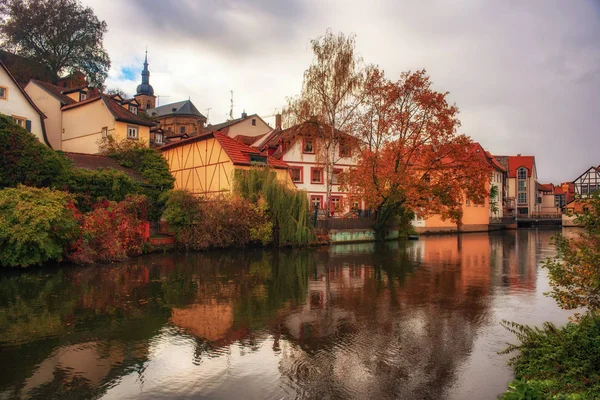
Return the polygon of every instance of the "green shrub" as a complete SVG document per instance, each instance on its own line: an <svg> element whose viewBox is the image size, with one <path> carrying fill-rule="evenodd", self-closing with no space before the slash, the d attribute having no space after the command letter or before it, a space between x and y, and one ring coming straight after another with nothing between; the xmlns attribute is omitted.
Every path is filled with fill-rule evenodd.
<svg viewBox="0 0 600 400"><path fill-rule="evenodd" d="M69 173L61 189L73 194L76 200L78 209L84 212L88 212L92 210L92 206L99 201L104 199L112 201L122 201L129 195L139 194L142 191L138 184L130 176L123 172L118 170L109 168L100 170L74 169Z"/></svg>
<svg viewBox="0 0 600 400"><path fill-rule="evenodd" d="M570 322L561 329L546 321L542 328L531 327L504 321L503 325L517 336L521 343L520 345L511 345L502 353L519 352L517 356L511 359L510 363L515 369L516 380L512 383L509 391L504 395L503 399L549 398L572 399L580 398L587 399L597 398L600 394L600 316L593 314L587 314L577 323ZM534 394L538 397L515 397L519 395Z"/></svg>
<svg viewBox="0 0 600 400"><path fill-rule="evenodd" d="M40 189L20 186L16 188L8 188L0 190L0 265L26 267L32 265L38 265L51 260L61 260L65 246L75 237L77 230L76 211L70 195L63 192L47 189Z"/></svg>
<svg viewBox="0 0 600 400"><path fill-rule="evenodd" d="M175 180L169 170L169 166L167 160L155 149L143 146L139 143L128 140L117 142L111 137L104 139L100 146L102 153L107 155L114 159L121 165L139 172L147 183L140 186L140 193L144 194L149 200L148 209L150 219L157 220L164 210L164 204L161 200L161 194L166 191L173 189Z"/></svg>
<svg viewBox="0 0 600 400"><path fill-rule="evenodd" d="M56 152L40 142L36 136L15 124L9 117L0 114L0 188L15 187L20 184L36 187L52 187L63 182L70 171L70 165L69 161Z"/></svg>
<svg viewBox="0 0 600 400"><path fill-rule="evenodd" d="M178 243L187 249L200 250L211 248L242 247L252 243L259 243L266 245L271 242L273 229L265 210L260 206L236 197L226 197L215 200L207 201L200 199L185 191L177 190L170 192L167 196L165 210L163 217L168 224L170 229L175 232Z"/></svg>

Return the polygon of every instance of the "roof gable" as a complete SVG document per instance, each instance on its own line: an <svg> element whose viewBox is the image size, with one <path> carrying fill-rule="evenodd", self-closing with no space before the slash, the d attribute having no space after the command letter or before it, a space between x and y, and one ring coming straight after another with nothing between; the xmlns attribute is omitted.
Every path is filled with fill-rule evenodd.
<svg viewBox="0 0 600 400"><path fill-rule="evenodd" d="M35 80L31 80L28 85L31 84L35 84L47 93L51 95L59 101L63 105L69 105L77 102L71 98L63 93L63 88L57 86L46 82Z"/></svg>
<svg viewBox="0 0 600 400"><path fill-rule="evenodd" d="M257 119L261 121L266 127L270 126L257 114L253 114L248 116L235 119L221 123L207 126L204 131L206 133L210 132L225 131L225 129L242 122L247 121L253 119Z"/></svg>
<svg viewBox="0 0 600 400"><path fill-rule="evenodd" d="M520 167L524 167L527 171L527 176L532 178L535 165L535 156L524 156L518 155L516 156L494 156L494 158L501 159L505 159L509 178L515 178L517 175L517 171Z"/></svg>
<svg viewBox="0 0 600 400"><path fill-rule="evenodd" d="M45 114L40 110L29 96L25 91L23 87L18 83L14 77L10 72L6 66L0 61L0 65L5 72L9 78L19 90L22 95L24 96L27 101L33 108L42 118L46 118ZM44 126L43 121L42 122L42 126ZM44 133L44 138L45 136L45 131Z"/></svg>

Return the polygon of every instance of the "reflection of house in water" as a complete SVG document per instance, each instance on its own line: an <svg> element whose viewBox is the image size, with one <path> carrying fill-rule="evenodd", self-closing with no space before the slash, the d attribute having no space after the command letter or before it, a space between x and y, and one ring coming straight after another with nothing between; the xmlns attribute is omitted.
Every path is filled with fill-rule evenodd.
<svg viewBox="0 0 600 400"><path fill-rule="evenodd" d="M294 309L284 320L289 341L282 343L281 373L291 379L287 383L308 397L399 398L443 398L444 390L452 381L456 368L470 353L478 328L489 312L487 297L489 290L489 239L486 235L471 236L463 242L455 236L443 236L408 245L404 248L378 250L367 254L331 252L318 267L316 274L311 275L307 289L309 300L305 306ZM389 260L386 265L379 260Z"/></svg>

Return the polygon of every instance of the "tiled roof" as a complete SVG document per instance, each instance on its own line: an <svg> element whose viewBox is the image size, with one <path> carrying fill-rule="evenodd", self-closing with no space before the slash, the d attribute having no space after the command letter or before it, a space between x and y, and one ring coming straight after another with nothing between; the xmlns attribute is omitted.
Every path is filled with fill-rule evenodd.
<svg viewBox="0 0 600 400"><path fill-rule="evenodd" d="M148 126L152 126L155 124L153 122L145 119L137 115L132 113L114 100L104 95L100 97L102 97L109 110L113 115L117 121L127 122L139 125Z"/></svg>
<svg viewBox="0 0 600 400"><path fill-rule="evenodd" d="M485 151L485 154L486 156L493 166L499 170L506 172L506 168L499 163L493 155L487 151Z"/></svg>
<svg viewBox="0 0 600 400"><path fill-rule="evenodd" d="M542 183L538 184L538 190L540 191L549 192L553 192L554 188L554 185L552 184L540 184Z"/></svg>
<svg viewBox="0 0 600 400"><path fill-rule="evenodd" d="M86 84L75 87L69 88L65 88L63 89L63 93L66 94L73 93L88 88L88 85Z"/></svg>
<svg viewBox="0 0 600 400"><path fill-rule="evenodd" d="M256 149L235 140L219 132L216 132L212 134L221 145L228 155L234 164L241 165L251 165L250 159L250 155L255 155L266 156L266 154L261 152ZM269 156L267 156L267 165L276 168L282 168L286 169L289 167L287 163Z"/></svg>
<svg viewBox="0 0 600 400"><path fill-rule="evenodd" d="M205 118L205 116L200 113L190 100L186 100L178 102L164 105L146 110L146 113L150 116L156 116L160 117L168 115L193 115L198 117Z"/></svg>
<svg viewBox="0 0 600 400"><path fill-rule="evenodd" d="M143 177L135 170L121 166L117 161L107 156L99 155L65 152L61 153L66 157L71 160L73 167L91 170L96 170L110 168L124 172L137 182L144 182Z"/></svg>
<svg viewBox="0 0 600 400"><path fill-rule="evenodd" d="M265 134L257 136L239 135L235 136L234 139L235 140L239 142L250 146L252 145L265 135Z"/></svg>
<svg viewBox="0 0 600 400"><path fill-rule="evenodd" d="M502 158L506 158L509 179L516 177L516 172L518 168L523 167L527 169L528 173L528 177L532 177L533 168L535 161L535 156L519 156L493 156L498 159Z"/></svg>
<svg viewBox="0 0 600 400"><path fill-rule="evenodd" d="M63 93L64 88L45 82L36 80L30 80L39 86L47 92L52 95L58 100L60 101L62 105L67 105L76 103L76 101L71 98Z"/></svg>
<svg viewBox="0 0 600 400"><path fill-rule="evenodd" d="M154 123L132 113L114 100L103 94L102 95L68 105L62 107L63 112L64 111L82 106L99 100L103 100L106 106L116 120L129 123L152 127Z"/></svg>
<svg viewBox="0 0 600 400"><path fill-rule="evenodd" d="M209 132L193 137L169 143L161 147L159 150L164 152L169 149L213 138L217 140L235 165L251 165L250 156L253 155L263 156L267 157L267 165L274 168L283 169L289 168L288 164L282 161L267 155L265 152L261 152L255 148L249 146L239 142L219 132Z"/></svg>

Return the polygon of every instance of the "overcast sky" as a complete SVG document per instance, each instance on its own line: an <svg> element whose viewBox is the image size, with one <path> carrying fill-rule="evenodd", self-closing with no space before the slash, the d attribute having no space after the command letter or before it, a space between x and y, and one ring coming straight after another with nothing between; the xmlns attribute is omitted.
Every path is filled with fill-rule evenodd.
<svg viewBox="0 0 600 400"><path fill-rule="evenodd" d="M308 40L323 34L327 28L357 35L357 50L367 63L378 64L391 79L408 70L426 68L438 91L450 91L450 99L461 109L462 132L469 135L493 153L501 155L535 154L539 180L543 182L571 181L590 166L600 164L600 0L483 1L479 0L435 1L330 1L240 0L236 1L162 0L82 0L109 24L105 44L113 65L107 82L108 88L119 87L131 96L141 79L140 75L146 44L148 48L150 81L162 104L190 98L204 115L210 107L209 122L218 123L226 120L230 105L230 90L234 90L234 116L244 111L268 117L284 106L286 97L299 93L303 72L312 60Z"/></svg>

